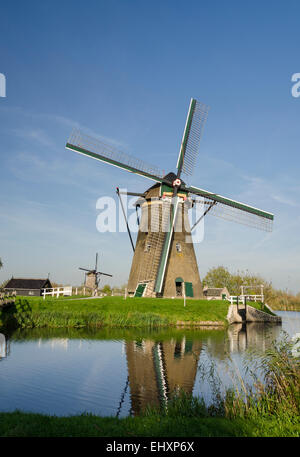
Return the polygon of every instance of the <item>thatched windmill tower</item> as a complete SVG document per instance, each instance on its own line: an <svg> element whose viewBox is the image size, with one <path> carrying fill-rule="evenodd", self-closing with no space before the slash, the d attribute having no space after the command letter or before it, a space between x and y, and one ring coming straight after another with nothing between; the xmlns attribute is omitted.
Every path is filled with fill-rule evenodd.
<svg viewBox="0 0 300 457"><path fill-rule="evenodd" d="M98 295L98 289L101 275L112 277L112 276L113 275L98 271L98 253L96 253L95 269L90 269L79 267L79 269L85 271L85 279L84 283L85 287L92 290L93 297Z"/></svg>
<svg viewBox="0 0 300 457"><path fill-rule="evenodd" d="M146 198L140 205L142 210L141 226L138 235L135 247L127 224L127 226L134 254L129 281L129 292L135 296L173 297L183 295L198 298L202 295L201 285L187 215L188 209L197 204L203 205L203 213L199 219L203 218L207 213L271 232L274 215L270 213L208 191L192 186L187 186L181 179L181 174L192 175L199 147L202 130L207 117L208 107L191 98L191 100L176 167L177 173L162 173L157 167L148 165L139 159L138 160L76 130L72 134L65 148L150 179L157 183L143 194L131 192L127 194ZM178 231L181 223L182 219L184 224L184 230ZM196 195L202 199L196 200Z"/></svg>
<svg viewBox="0 0 300 457"><path fill-rule="evenodd" d="M168 206L166 199L172 199L173 188L156 184L149 189L144 194L136 203L141 209L141 219L128 284L128 291L130 295L156 297L155 284L160 262L165 233L168 228L170 216L170 202ZM185 293L186 297L202 298L202 290L196 257L192 240L188 212L192 207L193 203L186 192L178 191L179 205L174 231L169 250L169 254L161 296L166 297L182 297ZM171 181L177 178L171 173L165 177Z"/></svg>

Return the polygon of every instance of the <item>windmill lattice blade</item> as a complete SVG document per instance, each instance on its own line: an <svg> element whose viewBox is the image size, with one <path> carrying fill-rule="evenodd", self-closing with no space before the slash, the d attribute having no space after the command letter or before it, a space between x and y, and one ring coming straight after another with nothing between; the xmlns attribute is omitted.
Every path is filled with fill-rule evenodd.
<svg viewBox="0 0 300 457"><path fill-rule="evenodd" d="M196 160L199 150L200 141L204 125L208 115L209 106L201 103L194 99L191 99L190 105L185 127L178 159L177 164L179 175L181 171L187 175L192 175L195 166Z"/></svg>
<svg viewBox="0 0 300 457"><path fill-rule="evenodd" d="M177 197L173 197L173 203L171 207L171 212L169 229L165 236L164 244L163 245L159 264L157 274L155 285L155 292L161 293L163 285L169 254L171 243L174 227L176 220L178 210L179 198Z"/></svg>
<svg viewBox="0 0 300 457"><path fill-rule="evenodd" d="M79 269L85 271L89 272L93 272L93 270L89 269L87 269L79 267Z"/></svg>
<svg viewBox="0 0 300 457"><path fill-rule="evenodd" d="M194 188L189 188L189 191L200 196L205 197L205 201L197 201L198 204L210 205L214 202L216 203L210 208L209 214L231 221L237 222L238 223L265 231L270 232L272 231L274 216L273 214L261 210L227 198L200 189Z"/></svg>
<svg viewBox="0 0 300 457"><path fill-rule="evenodd" d="M141 160L118 150L111 146L106 144L99 140L91 137L83 133L78 129L74 129L66 145L66 148L88 156L97 160L99 160L136 174L143 176L158 182L162 182L163 172L158 167L148 164Z"/></svg>

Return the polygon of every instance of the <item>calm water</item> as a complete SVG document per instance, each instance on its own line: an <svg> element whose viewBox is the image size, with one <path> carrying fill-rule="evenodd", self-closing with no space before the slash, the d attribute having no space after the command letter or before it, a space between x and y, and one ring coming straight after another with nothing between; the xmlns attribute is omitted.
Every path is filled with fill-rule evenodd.
<svg viewBox="0 0 300 457"><path fill-rule="evenodd" d="M17 331L10 335L0 334L0 411L20 410L60 415L65 415L89 412L101 415L119 415L138 414L147 404L156 405L162 404L175 389L182 388L187 392L198 394L204 397L208 403L212 401L212 391L208 379L203 379L202 373L208 373L213 362L222 382L222 389L234 383L231 373L231 368L241 373L246 382L250 382L245 373L243 359L247 348L265 350L273 339L279 338L282 330L292 335L300 331L300 312L279 312L283 319L282 326L255 324L229 326L229 330L196 330L130 331L113 329L107 330L29 330Z"/></svg>

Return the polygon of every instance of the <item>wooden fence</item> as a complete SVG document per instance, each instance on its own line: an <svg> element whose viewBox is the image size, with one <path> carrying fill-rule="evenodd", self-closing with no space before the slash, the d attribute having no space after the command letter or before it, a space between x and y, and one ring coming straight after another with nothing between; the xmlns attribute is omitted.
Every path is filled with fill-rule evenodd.
<svg viewBox="0 0 300 457"><path fill-rule="evenodd" d="M264 301L264 295L260 295L262 294L258 295L248 295L230 296L229 299L230 303L233 304L244 304L246 299L248 301L252 301L256 302L259 301L263 303Z"/></svg>
<svg viewBox="0 0 300 457"><path fill-rule="evenodd" d="M58 298L60 295L65 296L72 296L72 286L67 286L63 287L51 288L46 289L42 289L42 293L44 300L46 296L47 295Z"/></svg>

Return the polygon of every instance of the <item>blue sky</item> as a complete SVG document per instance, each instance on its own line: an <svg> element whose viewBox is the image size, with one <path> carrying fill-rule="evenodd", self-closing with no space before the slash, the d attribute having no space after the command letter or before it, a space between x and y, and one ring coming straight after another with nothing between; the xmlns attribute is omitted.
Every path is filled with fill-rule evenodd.
<svg viewBox="0 0 300 457"><path fill-rule="evenodd" d="M143 192L152 182L67 151L64 146L73 127L78 126L105 139L123 150L169 171L174 171L190 98L194 97L211 106L203 137L197 166L191 184L275 213L274 231L269 234L209 216L205 219L205 241L195 246L201 277L213 266L226 265L231 271L248 269L272 281L276 287L300 291L300 253L299 234L300 222L299 143L300 98L291 97L291 75L300 71L299 48L300 2L266 1L239 2L231 1L88 1L84 2L68 1L11 1L1 5L0 50L0 72L6 75L7 97L0 99L0 255L5 266L0 272L0 282L11 276L42 277L48 275L56 282L78 284L84 279L76 267L93 265L95 252L100 251L101 268L113 274L112 285L124 283L128 277L132 255L127 233L99 233L96 229L96 200L102 196L115 196L115 186Z"/></svg>

